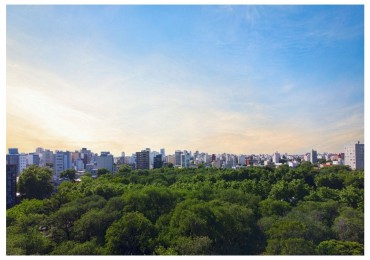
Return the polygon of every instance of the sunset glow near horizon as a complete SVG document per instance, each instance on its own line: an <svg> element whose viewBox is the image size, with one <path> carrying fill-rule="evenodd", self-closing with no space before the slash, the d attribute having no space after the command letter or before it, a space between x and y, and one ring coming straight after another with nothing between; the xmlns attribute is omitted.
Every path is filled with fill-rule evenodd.
<svg viewBox="0 0 370 260"><path fill-rule="evenodd" d="M37 147L72 151L85 147L95 152L109 151L115 155L125 152L130 154L148 147L156 151L165 148L168 155L178 149L214 153L252 154L282 152L301 154L314 149L320 152L343 152L344 145L359 141L364 143L364 8L360 5L297 6L293 5L221 5L171 6L100 5L94 6L37 5L33 6L9 5L7 9L6 62L6 148L17 147L22 152L32 152Z"/></svg>

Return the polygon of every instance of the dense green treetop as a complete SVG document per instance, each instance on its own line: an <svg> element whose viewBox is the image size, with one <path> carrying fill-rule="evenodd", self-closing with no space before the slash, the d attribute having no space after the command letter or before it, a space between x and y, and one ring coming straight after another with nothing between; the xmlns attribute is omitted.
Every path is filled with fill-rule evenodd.
<svg viewBox="0 0 370 260"><path fill-rule="evenodd" d="M46 198L50 196L53 190L52 178L53 174L49 168L42 168L35 165L31 165L23 170L19 178L18 185L18 189L22 197L30 199L34 198L38 199L42 199Z"/></svg>
<svg viewBox="0 0 370 260"><path fill-rule="evenodd" d="M104 170L95 179L90 176L81 176L81 182L63 182L52 196L51 172L44 168L30 167L21 174L19 188L25 199L19 204L7 210L7 255L134 255L138 254L155 255L364 255L364 171L352 171L346 166L335 166L323 169L315 169L311 163L303 163L295 169L284 166L275 169L271 167L251 167L234 170L202 167L191 169L182 169L167 167L151 170L133 170L126 166L120 168L118 172L112 174Z"/></svg>

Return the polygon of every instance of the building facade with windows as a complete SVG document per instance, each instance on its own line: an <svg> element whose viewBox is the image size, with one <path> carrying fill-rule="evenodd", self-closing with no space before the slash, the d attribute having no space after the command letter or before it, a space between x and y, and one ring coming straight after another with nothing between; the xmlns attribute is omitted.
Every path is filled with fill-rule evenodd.
<svg viewBox="0 0 370 260"><path fill-rule="evenodd" d="M150 169L150 151L148 150L143 150L140 152L136 152L136 169Z"/></svg>
<svg viewBox="0 0 370 260"><path fill-rule="evenodd" d="M364 169L364 144L360 144L359 140L358 143L346 145L344 148L344 164L349 166L354 170Z"/></svg>

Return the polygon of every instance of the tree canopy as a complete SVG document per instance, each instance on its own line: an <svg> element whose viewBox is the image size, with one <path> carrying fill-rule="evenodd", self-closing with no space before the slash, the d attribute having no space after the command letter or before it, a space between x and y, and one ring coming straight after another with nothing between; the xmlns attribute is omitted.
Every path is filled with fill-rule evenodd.
<svg viewBox="0 0 370 260"><path fill-rule="evenodd" d="M353 171L346 167L331 167L320 170L315 168L309 163L304 163L295 169L288 168L256 167L241 168L236 170L208 168L204 167L183 169L168 167L151 170L133 170L128 167L122 167L112 175L103 169L96 179L89 176L81 176L81 182L63 182L52 196L51 171L44 168L29 167L21 175L19 187L24 199L21 203L7 210L7 255L215 255L364 255L364 171Z"/></svg>
<svg viewBox="0 0 370 260"><path fill-rule="evenodd" d="M35 165L31 165L23 170L19 178L18 184L18 188L20 193L22 197L30 199L34 198L38 199L42 199L46 198L50 196L53 190L52 178L53 174L49 168L42 168Z"/></svg>

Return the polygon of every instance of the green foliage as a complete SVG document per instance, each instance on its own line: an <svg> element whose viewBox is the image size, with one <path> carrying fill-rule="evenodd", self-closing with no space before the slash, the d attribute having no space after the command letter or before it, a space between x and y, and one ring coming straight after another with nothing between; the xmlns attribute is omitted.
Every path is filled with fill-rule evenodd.
<svg viewBox="0 0 370 260"><path fill-rule="evenodd" d="M361 244L357 242L342 241L334 240L331 240L327 241L323 241L318 245L317 249L317 253L321 255L364 255L364 246Z"/></svg>
<svg viewBox="0 0 370 260"><path fill-rule="evenodd" d="M364 171L351 171L348 167L338 166L321 169L314 168L312 164L305 162L294 169L283 166L277 168L267 167L251 167L234 170L201 167L194 169L183 169L167 167L151 170L133 170L127 166L122 166L115 174L110 174L106 171L95 179L90 176L83 176L80 182L63 182L52 196L45 194L37 199L24 199L21 203L6 211L6 249L8 255L128 255L133 254L178 255L310 255L314 254L333 255L361 255L364 251ZM36 167L30 167L24 172L23 185L32 183L46 170ZM24 192L28 196L32 192Z"/></svg>
<svg viewBox="0 0 370 260"><path fill-rule="evenodd" d="M262 216L272 216L274 215L279 216L283 216L291 210L291 207L289 203L284 201L272 199L270 198L265 200L264 200L259 203L259 210Z"/></svg>
<svg viewBox="0 0 370 260"><path fill-rule="evenodd" d="M282 180L278 181L277 183L273 185L269 194L269 197L274 199L276 200L280 200L288 202L292 205L294 205L299 201L309 194L310 190L308 185L301 179L295 179L291 181L290 182Z"/></svg>
<svg viewBox="0 0 370 260"><path fill-rule="evenodd" d="M99 254L99 248L95 240L90 240L92 241L88 241L81 243L73 241L65 241L60 244L60 245L51 252L51 255L95 255Z"/></svg>
<svg viewBox="0 0 370 260"><path fill-rule="evenodd" d="M181 255L208 255L212 253L212 241L209 237L205 236L200 236L202 237L180 237L176 240L175 245L175 250Z"/></svg>
<svg viewBox="0 0 370 260"><path fill-rule="evenodd" d="M338 240L347 241L358 242L362 244L364 243L364 215L362 211L351 208L343 208L339 216L335 220L332 228L335 233Z"/></svg>
<svg viewBox="0 0 370 260"><path fill-rule="evenodd" d="M110 172L109 170L105 168L102 168L97 170L97 175L100 176L107 174L111 173Z"/></svg>
<svg viewBox="0 0 370 260"><path fill-rule="evenodd" d="M152 254L153 252L153 248L152 241L154 240L156 231L154 226L152 224L142 213L136 212L130 212L117 221L112 224L107 230L106 235L106 244L107 254L131 255Z"/></svg>
<svg viewBox="0 0 370 260"><path fill-rule="evenodd" d="M60 173L60 177L63 178L67 178L72 181L74 181L74 180L76 176L76 171L73 169L68 169Z"/></svg>
<svg viewBox="0 0 370 260"><path fill-rule="evenodd" d="M33 199L31 198L42 199L49 197L53 190L53 186L51 182L53 173L49 168L42 168L35 165L31 165L23 170L19 178L18 185L19 191L24 198Z"/></svg>

